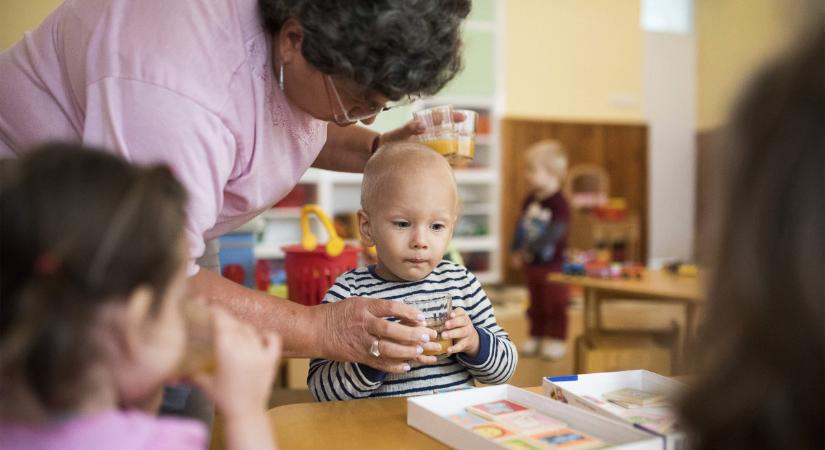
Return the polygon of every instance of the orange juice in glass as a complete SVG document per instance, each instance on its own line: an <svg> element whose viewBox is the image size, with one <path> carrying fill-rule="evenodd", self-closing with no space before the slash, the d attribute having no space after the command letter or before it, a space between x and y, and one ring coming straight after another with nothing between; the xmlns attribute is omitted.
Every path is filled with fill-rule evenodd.
<svg viewBox="0 0 825 450"><path fill-rule="evenodd" d="M180 376L190 376L200 373L212 374L216 369L216 362L214 352L211 311L205 301L193 299L186 299L182 306L182 312L186 328L187 339L184 355L177 370Z"/></svg>
<svg viewBox="0 0 825 450"><path fill-rule="evenodd" d="M446 293L439 293L437 294L424 294L411 296L404 299L403 302L418 309L425 317L425 326L434 330L438 333L436 338L433 342L441 345L441 350L437 351L425 351L423 355L442 357L446 356L447 350L453 343L453 339L442 339L441 334L444 329L444 325L449 318L452 308L452 300L450 294Z"/></svg>
<svg viewBox="0 0 825 450"><path fill-rule="evenodd" d="M458 150L458 136L454 128L453 115L453 110L451 105L443 105L421 110L414 113L414 117L425 125L425 132L418 136L418 140L424 144L432 148L440 154L451 160Z"/></svg>

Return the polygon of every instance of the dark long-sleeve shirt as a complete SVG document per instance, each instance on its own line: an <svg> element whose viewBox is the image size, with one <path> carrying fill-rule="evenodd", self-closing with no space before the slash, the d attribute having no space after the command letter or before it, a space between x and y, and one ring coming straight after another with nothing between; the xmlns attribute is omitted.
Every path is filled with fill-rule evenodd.
<svg viewBox="0 0 825 450"><path fill-rule="evenodd" d="M563 261L567 233L570 220L570 211L569 206L562 193L558 192L544 199L539 199L535 193L531 193L523 204L522 213L516 227L512 243L511 250L525 252L530 265L561 265Z"/></svg>

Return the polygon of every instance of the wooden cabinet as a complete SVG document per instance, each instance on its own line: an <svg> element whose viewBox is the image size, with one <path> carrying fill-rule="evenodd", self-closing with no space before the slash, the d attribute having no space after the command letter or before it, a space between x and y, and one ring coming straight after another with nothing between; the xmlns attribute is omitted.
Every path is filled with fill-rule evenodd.
<svg viewBox="0 0 825 450"><path fill-rule="evenodd" d="M607 220L601 219L590 213L584 212L572 212L568 236L568 247L580 249L591 249L603 246L612 251L621 248L623 253L623 258L614 254L613 258L617 260L640 262L640 234L639 219L637 213L628 213L624 219L616 220Z"/></svg>

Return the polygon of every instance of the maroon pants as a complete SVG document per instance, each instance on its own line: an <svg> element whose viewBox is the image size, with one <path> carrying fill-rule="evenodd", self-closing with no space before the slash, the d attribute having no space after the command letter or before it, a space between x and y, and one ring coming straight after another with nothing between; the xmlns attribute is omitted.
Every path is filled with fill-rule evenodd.
<svg viewBox="0 0 825 450"><path fill-rule="evenodd" d="M547 277L552 272L557 272L561 269L553 266L527 266L527 281L530 297L530 304L527 313L530 323L530 337L550 337L565 340L567 332L567 310L569 298L568 285L548 282Z"/></svg>

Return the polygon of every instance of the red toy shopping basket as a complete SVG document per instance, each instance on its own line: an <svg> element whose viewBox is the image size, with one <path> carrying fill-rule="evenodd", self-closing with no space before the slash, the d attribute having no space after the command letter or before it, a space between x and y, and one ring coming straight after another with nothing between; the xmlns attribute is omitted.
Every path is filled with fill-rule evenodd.
<svg viewBox="0 0 825 450"><path fill-rule="evenodd" d="M324 296L339 275L357 267L357 256L360 249L346 244L339 238L330 221L318 205L306 205L301 210L302 244L283 247L285 254L285 268L287 280L288 296L291 301L310 306L320 304ZM325 227L329 236L329 242L324 246L318 246L315 235L310 231L308 213L314 213Z"/></svg>

